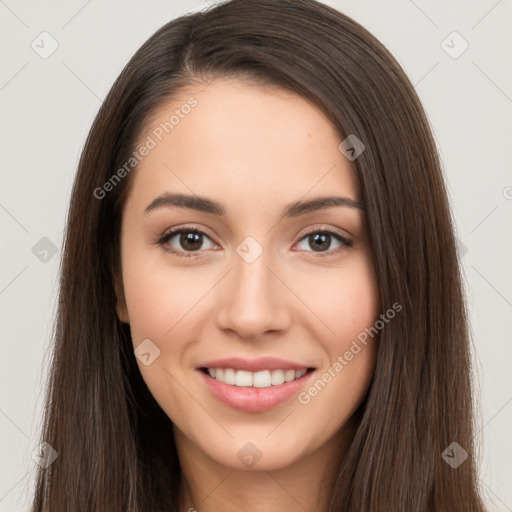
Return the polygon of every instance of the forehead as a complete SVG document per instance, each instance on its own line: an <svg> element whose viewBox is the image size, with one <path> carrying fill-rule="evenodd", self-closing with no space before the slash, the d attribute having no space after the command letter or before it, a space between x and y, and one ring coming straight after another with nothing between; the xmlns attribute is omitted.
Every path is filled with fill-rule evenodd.
<svg viewBox="0 0 512 512"><path fill-rule="evenodd" d="M134 200L147 202L164 191L175 191L215 197L231 204L252 199L252 208L265 208L294 201L310 193L314 195L340 193L353 199L358 198L358 183L350 163L337 148L342 139L327 118L317 107L298 95L277 87L262 89L234 79L217 79L208 85L198 84L181 91L170 101L160 106L151 117L140 138L141 142L152 140L151 149L141 160L134 173L130 196Z"/></svg>

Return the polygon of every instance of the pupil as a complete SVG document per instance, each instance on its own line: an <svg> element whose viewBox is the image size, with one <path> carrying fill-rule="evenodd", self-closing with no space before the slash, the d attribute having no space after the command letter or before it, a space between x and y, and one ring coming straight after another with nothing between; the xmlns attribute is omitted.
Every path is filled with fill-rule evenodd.
<svg viewBox="0 0 512 512"><path fill-rule="evenodd" d="M311 237L313 237L314 243L311 244L311 245L315 251L316 249L317 248L324 249L328 249L330 244L330 243L326 242L326 241L330 235L326 234L316 234L310 236L310 240L311 242Z"/></svg>
<svg viewBox="0 0 512 512"><path fill-rule="evenodd" d="M180 242L185 249L193 250L197 250L201 248L202 242L200 233L183 233L180 238Z"/></svg>

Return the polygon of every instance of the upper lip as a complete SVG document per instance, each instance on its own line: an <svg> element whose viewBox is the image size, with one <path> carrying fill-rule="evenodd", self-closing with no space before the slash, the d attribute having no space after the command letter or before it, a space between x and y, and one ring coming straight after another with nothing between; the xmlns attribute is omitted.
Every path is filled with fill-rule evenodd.
<svg viewBox="0 0 512 512"><path fill-rule="evenodd" d="M208 361L200 364L197 368L228 368L236 370L243 370L253 372L268 370L301 370L310 368L312 366L272 357L262 357L254 359L247 359L236 357L232 357Z"/></svg>

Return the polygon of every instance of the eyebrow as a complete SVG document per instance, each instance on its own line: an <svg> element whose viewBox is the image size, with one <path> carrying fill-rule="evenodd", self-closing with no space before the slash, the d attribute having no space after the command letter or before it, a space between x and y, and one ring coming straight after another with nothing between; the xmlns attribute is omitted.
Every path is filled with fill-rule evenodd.
<svg viewBox="0 0 512 512"><path fill-rule="evenodd" d="M226 214L225 208L220 204L212 200L205 197L176 194L164 193L153 200L145 209L146 214L156 209L164 207L176 207L186 209L190 209L222 216ZM308 201L298 201L290 204L283 209L282 217L295 217L310 212L328 208L341 206L356 209L365 210L365 205L360 201L346 197L338 196L326 196L324 197L318 197Z"/></svg>

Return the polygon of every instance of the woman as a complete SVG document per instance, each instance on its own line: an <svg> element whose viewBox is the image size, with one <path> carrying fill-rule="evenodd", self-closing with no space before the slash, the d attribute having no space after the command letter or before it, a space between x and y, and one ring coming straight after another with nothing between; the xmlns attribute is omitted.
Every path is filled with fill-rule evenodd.
<svg viewBox="0 0 512 512"><path fill-rule="evenodd" d="M60 302L43 437L59 457L39 472L33 510L141 511L202 510L435 511L484 511L478 492L473 446L468 331L450 212L439 160L423 109L408 79L388 51L360 25L331 8L310 0L233 0L202 13L181 17L164 26L142 46L117 79L94 122L81 158L71 200L62 269Z"/></svg>

